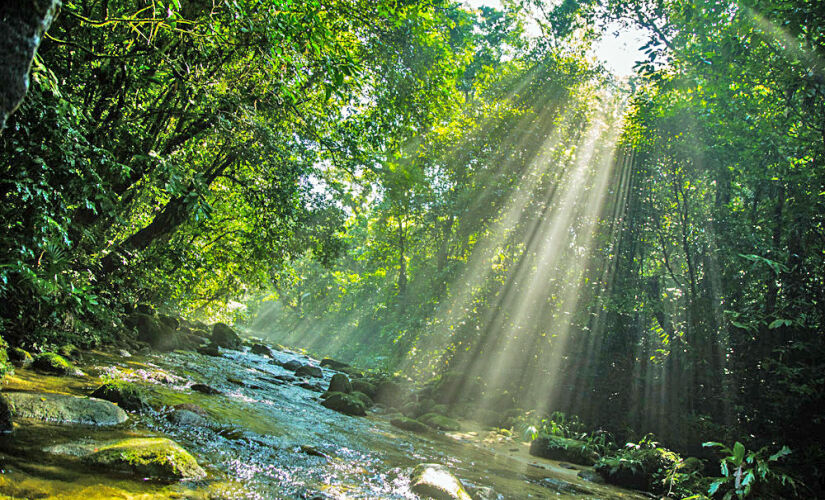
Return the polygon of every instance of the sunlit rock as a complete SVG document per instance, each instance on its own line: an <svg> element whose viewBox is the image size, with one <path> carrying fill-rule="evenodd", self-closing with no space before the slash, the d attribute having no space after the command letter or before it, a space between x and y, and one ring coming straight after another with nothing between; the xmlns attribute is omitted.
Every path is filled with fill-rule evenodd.
<svg viewBox="0 0 825 500"><path fill-rule="evenodd" d="M120 408L111 402L93 398L85 398L61 394L47 393L14 392L5 394L12 415L15 419L26 418L58 423L84 424L95 425L116 425L127 420L127 414Z"/></svg>
<svg viewBox="0 0 825 500"><path fill-rule="evenodd" d="M446 416L435 413L430 413L420 416L418 420L428 425L429 426L439 430L450 431L455 431L460 430L461 426L457 421Z"/></svg>
<svg viewBox="0 0 825 500"><path fill-rule="evenodd" d="M98 447L97 451L84 458L85 463L110 471L129 473L141 477L167 480L198 479L205 477L206 473L198 464L194 457L174 441L164 438L134 438L112 442Z"/></svg>
<svg viewBox="0 0 825 500"><path fill-rule="evenodd" d="M28 368L33 362L33 358L30 353L19 347L15 347L8 351L8 356L9 360L15 367L20 368Z"/></svg>
<svg viewBox="0 0 825 500"><path fill-rule="evenodd" d="M424 498L439 500L473 500L458 478L457 478L445 467L439 464L421 464L416 466L411 477L411 490L418 495Z"/></svg>
<svg viewBox="0 0 825 500"><path fill-rule="evenodd" d="M569 462L581 465L593 465L598 458L598 454L589 447L586 443L581 441L554 436L543 436L535 439L531 442L529 453L535 456L556 460Z"/></svg>
<svg viewBox="0 0 825 500"><path fill-rule="evenodd" d="M143 393L137 385L129 382L112 380L105 383L96 389L90 396L109 401L114 403L126 410L138 412L145 410L148 406Z"/></svg>
<svg viewBox="0 0 825 500"><path fill-rule="evenodd" d="M56 353L48 352L39 354L35 357L32 363L32 368L42 372L58 375L76 375L83 374L74 365Z"/></svg>

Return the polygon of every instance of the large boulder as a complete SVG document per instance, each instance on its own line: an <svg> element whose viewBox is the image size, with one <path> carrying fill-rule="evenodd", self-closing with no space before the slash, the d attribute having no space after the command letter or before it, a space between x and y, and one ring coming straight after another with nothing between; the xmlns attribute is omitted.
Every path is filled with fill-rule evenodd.
<svg viewBox="0 0 825 500"><path fill-rule="evenodd" d="M362 416L366 415L366 407L362 401L353 395L335 392L337 393L330 393L326 399L320 404L327 408L347 415L356 416Z"/></svg>
<svg viewBox="0 0 825 500"><path fill-rule="evenodd" d="M534 456L589 466L594 464L599 457L597 453L588 446L586 442L555 436L543 436L535 439L531 442L529 453Z"/></svg>
<svg viewBox="0 0 825 500"><path fill-rule="evenodd" d="M33 358L30 353L19 347L15 347L8 351L8 356L9 360L15 367L20 368L28 368L33 362Z"/></svg>
<svg viewBox="0 0 825 500"><path fill-rule="evenodd" d="M376 386L372 383L366 380L360 379L355 379L351 381L353 391L361 392L369 396L370 398L375 399L377 391Z"/></svg>
<svg viewBox="0 0 825 500"><path fill-rule="evenodd" d="M107 426L121 423L127 420L127 415L123 410L111 402L93 398L85 398L68 395L51 393L11 392L5 394L13 418L27 418L50 422Z"/></svg>
<svg viewBox="0 0 825 500"><path fill-rule="evenodd" d="M128 473L144 478L149 478L165 480L200 479L205 477L206 473L198 464L192 455L175 442L165 438L131 438L112 442L98 447L97 451L85 457L84 461L90 465L109 471Z"/></svg>
<svg viewBox="0 0 825 500"><path fill-rule="evenodd" d="M405 417L398 417L394 418L390 421L391 425L400 429L420 433L425 433L430 431L430 427L427 425L417 420Z"/></svg>
<svg viewBox="0 0 825 500"><path fill-rule="evenodd" d="M410 396L410 392L408 388L397 382L389 380L384 380L375 384L375 394L374 401L388 407L401 409L407 401Z"/></svg>
<svg viewBox="0 0 825 500"><path fill-rule="evenodd" d="M138 412L142 411L148 407L143 393L138 386L130 382L118 381L108 381L96 389L90 396L115 403L120 407L126 410Z"/></svg>
<svg viewBox="0 0 825 500"><path fill-rule="evenodd" d="M347 376L341 373L337 373L332 376L329 386L328 391L331 392L351 393L353 390L352 384L350 382Z"/></svg>
<svg viewBox="0 0 825 500"><path fill-rule="evenodd" d="M282 363L275 362L287 370L294 372L303 366L303 363L297 360L293 359Z"/></svg>
<svg viewBox="0 0 825 500"><path fill-rule="evenodd" d="M56 353L48 352L39 354L35 357L32 363L32 368L43 372L58 375L76 375L81 373L74 365Z"/></svg>
<svg viewBox="0 0 825 500"><path fill-rule="evenodd" d="M236 350L240 349L242 347L243 343L238 334L230 327L224 323L217 323L213 326L211 339L212 343L224 348Z"/></svg>
<svg viewBox="0 0 825 500"><path fill-rule="evenodd" d="M411 476L411 491L423 498L438 500L472 500L472 498L466 490L459 479L454 476L447 468L439 464L427 463L429 464L421 464L415 467Z"/></svg>
<svg viewBox="0 0 825 500"><path fill-rule="evenodd" d="M138 340L148 343L152 348L162 351L171 351L179 348L180 340L176 331L160 321L157 317L147 314L136 312L126 319L125 324L136 329L138 336Z"/></svg>

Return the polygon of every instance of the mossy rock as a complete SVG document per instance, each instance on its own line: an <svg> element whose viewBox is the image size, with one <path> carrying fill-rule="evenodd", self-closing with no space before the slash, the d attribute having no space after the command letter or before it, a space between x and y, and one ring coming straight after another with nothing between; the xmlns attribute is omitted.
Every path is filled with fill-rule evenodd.
<svg viewBox="0 0 825 500"><path fill-rule="evenodd" d="M80 349L73 344L64 344L58 349L57 354L67 359L76 360L80 358Z"/></svg>
<svg viewBox="0 0 825 500"><path fill-rule="evenodd" d="M608 483L630 489L634 489L656 493L664 493L664 484L655 476L659 470L668 470L674 468L681 460L677 454L668 449L658 448L642 448L621 450L612 455L602 457L596 464L595 469Z"/></svg>
<svg viewBox="0 0 825 500"><path fill-rule="evenodd" d="M123 410L111 402L93 398L85 398L62 394L48 393L13 392L5 394L13 418L27 418L49 422L75 424L99 425L103 426L114 425L127 421L128 417Z"/></svg>
<svg viewBox="0 0 825 500"><path fill-rule="evenodd" d="M472 500L472 498L466 490L460 480L453 475L447 468L439 464L420 464L414 469L410 479L411 491L423 498L438 500Z"/></svg>
<svg viewBox="0 0 825 500"><path fill-rule="evenodd" d="M373 400L376 396L376 386L370 382L366 380L359 379L355 379L351 381L353 391L361 392L367 395Z"/></svg>
<svg viewBox="0 0 825 500"><path fill-rule="evenodd" d="M353 391L350 395L356 398L363 403L366 408L371 408L374 404L371 398L367 395L363 393L357 391Z"/></svg>
<svg viewBox="0 0 825 500"><path fill-rule="evenodd" d="M47 352L39 354L35 357L32 363L32 368L44 372L59 375L74 375L80 373L78 369L71 363L58 354L51 352Z"/></svg>
<svg viewBox="0 0 825 500"><path fill-rule="evenodd" d="M460 424L454 419L435 413L428 413L418 418L418 420L436 429L447 431L456 431L460 430Z"/></svg>
<svg viewBox="0 0 825 500"><path fill-rule="evenodd" d="M174 441L164 438L133 438L117 441L98 447L98 451L87 456L84 461L90 465L111 471L130 473L141 477L165 480L200 479L205 477L206 473L198 464L194 457Z"/></svg>
<svg viewBox="0 0 825 500"><path fill-rule="evenodd" d="M332 393L320 404L327 408L347 415L356 416L362 416L366 415L366 407L362 401L354 395L337 392L336 393Z"/></svg>
<svg viewBox="0 0 825 500"><path fill-rule="evenodd" d="M351 393L353 390L352 384L347 376L341 373L337 373L332 376L329 387L328 392L334 392Z"/></svg>
<svg viewBox="0 0 825 500"><path fill-rule="evenodd" d="M213 343L208 344L197 348L196 350L199 354L215 357L220 357L221 355L219 348L219 346Z"/></svg>
<svg viewBox="0 0 825 500"><path fill-rule="evenodd" d="M108 381L96 389L91 395L93 397L113 402L123 409L131 411L138 412L145 410L148 406L143 391L136 385L132 383L123 381Z"/></svg>
<svg viewBox="0 0 825 500"><path fill-rule="evenodd" d="M397 382L390 380L386 380L376 383L376 387L374 401L391 408L401 409L410 397L410 392L408 388Z"/></svg>
<svg viewBox="0 0 825 500"><path fill-rule="evenodd" d="M8 357L11 362L15 367L22 368L28 368L33 362L33 358L31 354L27 351L19 347L15 347L8 351Z"/></svg>
<svg viewBox="0 0 825 500"><path fill-rule="evenodd" d="M325 367L334 370L338 371L342 371L348 370L352 368L349 364L345 363L329 358L325 358L321 360L320 365L321 367Z"/></svg>
<svg viewBox="0 0 825 500"><path fill-rule="evenodd" d="M211 339L212 343L224 348L236 350L240 349L243 344L241 339L237 333L230 327L224 323L219 322L213 326Z"/></svg>
<svg viewBox="0 0 825 500"><path fill-rule="evenodd" d="M171 351L179 348L179 338L176 331L163 323L158 318L154 316L138 312L131 315L125 322L126 325L135 328L138 334L138 340L148 343L152 348L162 351Z"/></svg>
<svg viewBox="0 0 825 500"><path fill-rule="evenodd" d="M400 429L420 433L425 433L430 431L430 427L427 425L417 420L411 418L403 417L404 416L394 418L390 421L391 425Z"/></svg>
<svg viewBox="0 0 825 500"><path fill-rule="evenodd" d="M588 446L586 442L555 436L545 436L537 438L531 442L529 453L534 456L589 466L594 464L598 458L598 454Z"/></svg>
<svg viewBox="0 0 825 500"><path fill-rule="evenodd" d="M267 345L256 343L251 346L251 353L259 355L266 356L270 358L274 358L274 355L271 349Z"/></svg>

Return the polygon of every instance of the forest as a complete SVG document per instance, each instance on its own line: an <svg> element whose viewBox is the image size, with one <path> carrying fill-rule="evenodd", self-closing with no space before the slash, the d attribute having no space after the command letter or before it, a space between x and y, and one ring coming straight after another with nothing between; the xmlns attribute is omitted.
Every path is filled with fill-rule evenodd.
<svg viewBox="0 0 825 500"><path fill-rule="evenodd" d="M0 496L27 498L646 498L807 498L825 496L825 52L825 6L816 0L513 0L465 2L450 0L16 0L0 8L1 64L10 67L15 16L52 4L23 68L28 88L17 109L0 99L7 116L0 137L0 432ZM612 31L633 31L643 37L632 76L617 75L593 50ZM113 426L62 415L72 406L61 398L110 401ZM153 462L160 442L185 455L170 478ZM97 476L83 475L90 463L106 471Z"/></svg>

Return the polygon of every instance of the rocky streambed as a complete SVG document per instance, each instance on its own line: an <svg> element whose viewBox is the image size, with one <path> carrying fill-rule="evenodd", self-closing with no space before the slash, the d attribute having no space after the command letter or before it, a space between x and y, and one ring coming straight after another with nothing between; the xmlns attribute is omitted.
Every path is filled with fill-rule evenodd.
<svg viewBox="0 0 825 500"><path fill-rule="evenodd" d="M329 361L322 363L303 354L247 342L229 349L215 346L196 352L182 350L131 356L126 353L86 352L76 367L48 369L21 368L4 380L3 393L12 416L13 430L0 436L0 496L19 498L445 498L506 499L531 498L645 498L633 492L587 480L589 469L529 455L529 446L503 433L465 420L442 419L436 414L412 420L395 413L392 393L380 393L373 382L353 376L351 368Z"/></svg>

